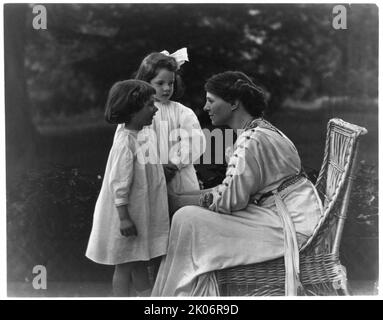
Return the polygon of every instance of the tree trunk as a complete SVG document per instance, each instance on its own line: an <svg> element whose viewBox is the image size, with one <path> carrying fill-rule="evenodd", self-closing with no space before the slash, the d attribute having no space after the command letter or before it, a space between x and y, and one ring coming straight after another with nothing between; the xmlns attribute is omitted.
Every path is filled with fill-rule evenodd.
<svg viewBox="0 0 383 320"><path fill-rule="evenodd" d="M33 124L30 109L30 105L26 87L26 82L24 66L26 35L26 16L28 8L27 4L4 4L4 44L5 66L5 118L6 140L6 154L7 168L21 162L27 165L34 156L37 134L37 130Z"/></svg>

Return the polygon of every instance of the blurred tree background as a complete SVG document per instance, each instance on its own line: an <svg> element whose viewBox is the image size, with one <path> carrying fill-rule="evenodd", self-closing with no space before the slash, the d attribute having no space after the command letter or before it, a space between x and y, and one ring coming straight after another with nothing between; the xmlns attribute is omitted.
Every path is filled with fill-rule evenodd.
<svg viewBox="0 0 383 320"><path fill-rule="evenodd" d="M335 30L332 26L332 5L187 4L52 4L47 6L48 30L34 30L31 26L32 12L27 14L26 57L26 77L34 114L42 117L54 113L76 114L91 108L103 108L107 91L116 80L129 78L134 73L143 57L148 53L165 49L172 52L184 46L188 48L191 62L183 66L183 76L187 90L182 102L196 110L202 109L204 95L203 88L204 80L215 73L230 69L239 69L260 80L269 92L271 109L276 110L287 96L306 98L325 95L334 96L362 96L377 97L378 10L374 5L352 5L348 7L347 30Z"/></svg>
<svg viewBox="0 0 383 320"><path fill-rule="evenodd" d="M188 48L190 62L183 65L181 73L187 91L180 101L195 111L203 127L209 127L209 120L202 110L205 94L203 87L205 80L213 74L227 70L242 70L262 83L269 94L269 107L267 116L294 140L305 164L317 170L321 164L327 120L336 115L369 129L369 140L362 143L363 183L369 192L365 202L370 211L360 219L358 211L354 215L360 223L375 219L364 234L372 234L377 238L377 162L378 32L378 8L374 5L347 4L347 30L337 30L332 27L334 4L183 4L44 4L47 11L47 30L32 28L32 5L5 4L5 47L8 231L8 242L10 279L24 279L29 265L39 262L49 265L60 264L56 258L52 258L52 252L77 252L77 270L88 271L95 267L83 258L91 223L94 205L113 135L113 128L103 123L102 113L108 90L114 82L132 77L144 56L151 52L166 50L172 52L183 47ZM50 249L34 248L27 257L21 253L35 239L41 239L43 233L51 241ZM201 167L205 185L219 181L222 170L218 168L215 177L206 178ZM31 227L32 221L41 227L39 236ZM305 111L289 109L293 105L305 105ZM19 233L25 235L21 247L17 240ZM57 272L57 279L67 279L64 272ZM62 248L63 238L74 243ZM373 278L377 276L376 266L368 275ZM363 270L353 272L359 278ZM27 259L23 266L19 259ZM74 275L73 269L69 269L68 274ZM21 254L15 254L16 246Z"/></svg>

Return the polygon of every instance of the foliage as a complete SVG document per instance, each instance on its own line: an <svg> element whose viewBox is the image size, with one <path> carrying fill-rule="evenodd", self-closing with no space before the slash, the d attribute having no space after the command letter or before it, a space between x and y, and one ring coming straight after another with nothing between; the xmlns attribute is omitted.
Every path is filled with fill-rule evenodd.
<svg viewBox="0 0 383 320"><path fill-rule="evenodd" d="M345 237L349 236L356 237L378 237L378 197L379 199L378 190L378 176L377 167L361 162L353 187L352 196L350 197L349 212L349 218L346 223L345 232Z"/></svg>
<svg viewBox="0 0 383 320"><path fill-rule="evenodd" d="M362 162L354 183L352 194L351 193L349 208L340 250L341 258L342 263L346 266L349 279L370 280L377 280L379 272L379 240L378 187L378 173L376 167Z"/></svg>
<svg viewBox="0 0 383 320"><path fill-rule="evenodd" d="M48 170L25 173L9 182L7 190L7 229L8 277L12 279L29 278L33 266L38 264L47 266L49 276L53 278L63 276L61 273L67 271L64 276L70 279L76 276L76 270L73 270L73 265L81 266L80 262L85 260L84 254L91 226L94 207L100 187L101 176L82 174L78 169L56 166ZM53 266L59 264L59 275Z"/></svg>
<svg viewBox="0 0 383 320"><path fill-rule="evenodd" d="M86 109L103 106L107 91L113 82L131 76L144 56L150 52L166 49L170 52L185 46L189 49L190 63L185 64L182 71L187 90L182 102L198 110L203 104L203 86L205 79L215 73L230 69L240 69L260 80L270 94L271 110L276 109L286 96L292 95L298 99L321 95L377 96L378 11L375 5L348 5L348 30L335 30L332 26L332 5L294 4L285 5L275 4L186 4L46 4L48 12L48 30L38 31L28 28L26 59L28 86L36 113L46 114L59 112L78 113Z"/></svg>

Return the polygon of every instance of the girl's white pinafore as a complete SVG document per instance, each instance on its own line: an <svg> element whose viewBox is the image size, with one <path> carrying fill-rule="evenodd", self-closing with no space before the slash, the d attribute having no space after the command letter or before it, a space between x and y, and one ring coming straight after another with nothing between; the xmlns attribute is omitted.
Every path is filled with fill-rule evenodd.
<svg viewBox="0 0 383 320"><path fill-rule="evenodd" d="M205 150L206 146L206 140L196 115L191 109L177 102L169 101L164 103L158 102L154 102L158 110L154 117L152 125L144 128L144 132L149 135L152 142L156 146L159 153L160 163L165 164L171 162L177 165L178 169L174 177L167 185L169 192L177 193L181 193L189 191L199 190L199 184L195 169L193 164L198 160ZM116 133L124 127L119 124Z"/></svg>
<svg viewBox="0 0 383 320"><path fill-rule="evenodd" d="M168 241L169 225L168 207L166 187L166 182L161 164L155 163L145 163L143 153L148 152L149 144L137 138L138 131L129 130L123 126L116 132L112 148L109 154L102 186L95 208L92 229L86 253L88 258L98 263L112 265L135 261L146 261L158 256L166 254ZM120 222L116 206L127 205L130 216L137 228L138 236L134 237L125 237L120 234Z"/></svg>

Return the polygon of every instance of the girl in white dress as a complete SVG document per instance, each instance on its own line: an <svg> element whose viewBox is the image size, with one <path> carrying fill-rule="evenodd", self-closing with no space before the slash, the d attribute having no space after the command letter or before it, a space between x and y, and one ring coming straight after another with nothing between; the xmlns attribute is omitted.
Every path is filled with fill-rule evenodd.
<svg viewBox="0 0 383 320"><path fill-rule="evenodd" d="M179 79L177 72L182 64L188 60L187 51L185 47L170 55L167 51L151 53L144 58L137 72L136 79L142 80L148 82L156 89L155 104L158 110L154 118L152 126L145 128L147 134L150 135L150 139L157 147L159 154L160 160L163 166L169 193L193 191L200 189L195 169L193 164L198 160L205 150L206 142L198 120L193 110L177 102L170 100L176 94L176 90L175 86L177 78ZM117 132L123 127L119 126Z"/></svg>
<svg viewBox="0 0 383 320"><path fill-rule="evenodd" d="M86 253L88 258L100 264L115 265L115 270L113 278L113 288L115 296L129 296L134 294L133 287L138 295L146 296L150 294L150 284L146 265L149 260L166 254L169 228L168 207L165 178L162 167L157 161L147 161L146 153L153 153L139 136L142 128L150 124L157 110L154 104L155 89L146 82L135 80L124 80L116 83L110 90L106 106L105 118L108 122L114 124L121 124L122 128L117 132L108 158L102 187L95 208L93 225Z"/></svg>

